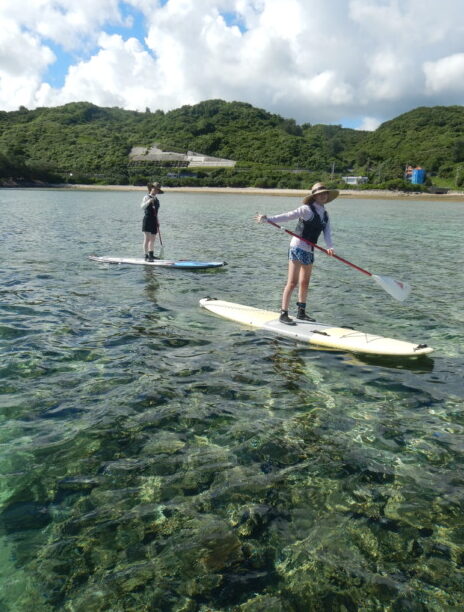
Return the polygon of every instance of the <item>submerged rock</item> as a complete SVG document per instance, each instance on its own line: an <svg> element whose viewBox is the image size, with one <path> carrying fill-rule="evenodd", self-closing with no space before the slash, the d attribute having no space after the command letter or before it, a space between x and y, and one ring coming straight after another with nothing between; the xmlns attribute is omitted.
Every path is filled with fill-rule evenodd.
<svg viewBox="0 0 464 612"><path fill-rule="evenodd" d="M7 506L0 514L0 527L4 529L7 533L12 533L25 530L32 530L41 529L48 525L52 519L48 506L34 501L26 502L14 502Z"/></svg>

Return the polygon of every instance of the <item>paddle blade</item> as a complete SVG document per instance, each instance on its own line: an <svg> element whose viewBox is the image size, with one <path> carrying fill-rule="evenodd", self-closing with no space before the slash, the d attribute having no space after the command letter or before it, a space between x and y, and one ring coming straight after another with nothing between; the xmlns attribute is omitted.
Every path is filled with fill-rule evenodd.
<svg viewBox="0 0 464 612"><path fill-rule="evenodd" d="M399 281L387 276L381 276L372 274L372 278L386 291L393 297L400 301L404 301L409 295L411 291L411 286L407 283Z"/></svg>

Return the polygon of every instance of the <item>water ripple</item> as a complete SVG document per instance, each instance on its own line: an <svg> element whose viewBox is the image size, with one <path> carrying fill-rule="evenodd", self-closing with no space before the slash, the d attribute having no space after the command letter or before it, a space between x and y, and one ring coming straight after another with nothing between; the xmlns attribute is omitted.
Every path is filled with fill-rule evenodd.
<svg viewBox="0 0 464 612"><path fill-rule="evenodd" d="M455 274L451 260L443 260L441 271L424 266L433 232L451 248L459 242L457 232L464 211L454 203L445 203L457 224L445 236L430 203L358 202L338 200L333 211L339 253L395 276L403 260L418 286L410 302L401 307L351 271L318 257L310 299L317 317L383 334L426 341L437 349L430 359L401 361L315 350L212 317L198 308L198 300L207 295L278 309L287 245L281 234L251 223L255 211L279 212L294 205L293 198L275 198L165 194L162 205L165 243L172 257L226 258L230 266L215 274L94 265L85 258L89 252L139 254L138 193L36 191L32 205L26 190L1 191L0 206L10 226L0 247L2 284L0 314L0 471L0 602L4 610L235 610L439 610L464 608L462 532L464 424L459 296L458 282L443 287L443 278ZM354 244L360 214L374 243ZM17 259L17 236L22 236L34 256ZM387 236L403 235L409 224L408 241L395 243L394 258ZM267 243L251 266L250 244ZM416 232L418 207L427 233ZM75 221L71 236L68 221L71 208ZM31 234L23 231L26 210Z"/></svg>

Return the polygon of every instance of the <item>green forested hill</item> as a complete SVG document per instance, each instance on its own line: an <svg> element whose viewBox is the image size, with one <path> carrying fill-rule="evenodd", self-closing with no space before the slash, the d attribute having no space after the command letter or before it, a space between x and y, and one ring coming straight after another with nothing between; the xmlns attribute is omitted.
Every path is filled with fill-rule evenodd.
<svg viewBox="0 0 464 612"><path fill-rule="evenodd" d="M391 160L404 164L409 163L423 166L428 172L432 172L447 176L456 164L464 163L464 106L452 106L448 107L438 106L436 107L420 107L384 123L375 131L367 135L360 150L364 156L368 156L371 160L384 162Z"/></svg>
<svg viewBox="0 0 464 612"><path fill-rule="evenodd" d="M142 182L155 176L165 179L168 169L148 165L134 169L129 162L128 154L133 146L149 146L155 143L164 150L189 150L236 160L238 164L236 169L220 169L198 173L196 178L181 179L204 184L234 184L291 187L307 186L314 176L337 182L342 174L350 173L368 175L372 184L400 179L406 164L421 165L442 181L460 179L460 165L464 160L464 106L419 108L383 124L374 132L364 132L333 125L297 125L293 119L287 119L245 103L209 100L192 106L184 106L169 112L145 112L127 111L117 108L102 108L86 102L72 103L60 107L0 112L0 179L39 179L59 182L71 179L77 181L119 183Z"/></svg>

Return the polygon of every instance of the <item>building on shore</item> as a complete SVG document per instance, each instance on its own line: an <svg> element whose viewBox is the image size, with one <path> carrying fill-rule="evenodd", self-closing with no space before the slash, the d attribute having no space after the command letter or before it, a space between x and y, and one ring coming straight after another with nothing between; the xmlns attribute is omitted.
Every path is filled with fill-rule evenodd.
<svg viewBox="0 0 464 612"><path fill-rule="evenodd" d="M346 176L342 177L342 179L346 184L351 185L355 185L366 184L368 181L368 177L362 176Z"/></svg>
<svg viewBox="0 0 464 612"><path fill-rule="evenodd" d="M414 167L410 165L406 166L406 167L404 176L405 180L409 180L413 184L422 184L425 182L426 172L422 167L418 166Z"/></svg>
<svg viewBox="0 0 464 612"><path fill-rule="evenodd" d="M149 162L162 166L172 166L194 168L200 168L235 167L237 161L214 157L191 151L184 153L172 151L163 151L155 145L149 148L143 147L133 147L129 155L130 162L137 165Z"/></svg>

